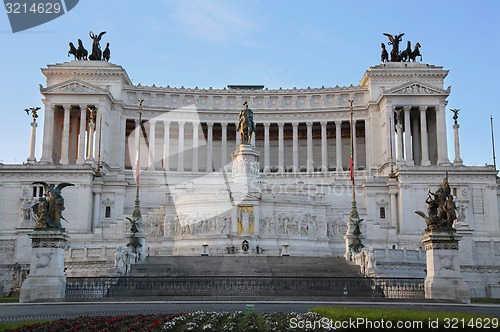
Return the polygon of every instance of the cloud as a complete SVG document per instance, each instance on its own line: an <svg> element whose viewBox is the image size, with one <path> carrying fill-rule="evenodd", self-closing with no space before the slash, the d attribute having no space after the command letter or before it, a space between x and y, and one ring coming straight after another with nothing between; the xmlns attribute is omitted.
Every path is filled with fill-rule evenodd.
<svg viewBox="0 0 500 332"><path fill-rule="evenodd" d="M175 3L172 7L171 15L174 20L182 32L194 38L208 42L222 44L246 37L249 33L258 29L258 25L248 12L246 7L240 6L243 4L231 1L223 0L212 1L200 0L193 0L189 1L180 1Z"/></svg>

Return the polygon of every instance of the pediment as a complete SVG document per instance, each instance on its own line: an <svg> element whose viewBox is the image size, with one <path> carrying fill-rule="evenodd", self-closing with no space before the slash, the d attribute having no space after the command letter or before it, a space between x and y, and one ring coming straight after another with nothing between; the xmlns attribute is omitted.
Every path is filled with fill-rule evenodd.
<svg viewBox="0 0 500 332"><path fill-rule="evenodd" d="M437 88L426 85L419 82L409 82L404 84L384 91L384 95L449 95L450 91L450 88L447 90Z"/></svg>
<svg viewBox="0 0 500 332"><path fill-rule="evenodd" d="M86 82L83 82L79 80L70 80L72 81L67 81L45 88L41 88L41 93L46 94L98 94L100 95L109 93L108 91L102 88L93 85Z"/></svg>

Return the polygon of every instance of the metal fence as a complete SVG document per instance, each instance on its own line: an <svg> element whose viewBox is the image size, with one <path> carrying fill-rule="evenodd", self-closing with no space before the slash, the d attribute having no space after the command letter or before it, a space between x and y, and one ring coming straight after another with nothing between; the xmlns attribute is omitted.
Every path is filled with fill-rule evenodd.
<svg viewBox="0 0 500 332"><path fill-rule="evenodd" d="M343 297L421 299L425 298L424 287L424 278L376 278L354 277L312 277L228 276L192 276L136 277L127 276L123 277L67 277L66 298L94 298L117 297L214 297L227 298L246 297L250 298L261 297L281 297L296 298L319 297Z"/></svg>

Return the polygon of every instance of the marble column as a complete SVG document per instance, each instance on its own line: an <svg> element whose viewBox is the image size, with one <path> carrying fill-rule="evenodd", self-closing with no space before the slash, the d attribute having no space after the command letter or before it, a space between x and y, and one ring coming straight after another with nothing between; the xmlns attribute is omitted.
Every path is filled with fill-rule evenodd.
<svg viewBox="0 0 500 332"><path fill-rule="evenodd" d="M209 122L211 123L207 123L207 163L206 172L209 173L213 172L213 128L214 122Z"/></svg>
<svg viewBox="0 0 500 332"><path fill-rule="evenodd" d="M53 159L52 155L53 151L53 138L54 122L54 118L55 106L47 102L45 105L44 127L43 136L43 144L41 160L39 160L43 163L47 163L51 164L53 163Z"/></svg>
<svg viewBox="0 0 500 332"><path fill-rule="evenodd" d="M421 144L422 158L421 165L424 166L429 166L430 164L429 156L428 141L427 121L426 116L427 106L421 106L419 107L420 115L420 120L421 140Z"/></svg>
<svg viewBox="0 0 500 332"><path fill-rule="evenodd" d="M396 119L396 123L397 143L397 161L401 163L404 159L403 148L403 127L401 123L401 109L395 109Z"/></svg>
<svg viewBox="0 0 500 332"><path fill-rule="evenodd" d="M398 192L398 184L396 180L396 179L391 178L393 179L388 180L390 181L389 185L390 203L390 227L393 228L397 228L397 221L398 217L397 212L397 196L396 196Z"/></svg>
<svg viewBox="0 0 500 332"><path fill-rule="evenodd" d="M422 155L421 146L421 134L419 128L418 114L414 113L411 120L412 134L412 140L413 162L416 163L421 163L422 158L421 153Z"/></svg>
<svg viewBox="0 0 500 332"><path fill-rule="evenodd" d="M101 186L96 186L93 191L94 191L94 200L93 221L92 226L93 224L93 228L101 226L100 213L101 197L101 193L102 191ZM90 230L93 231L93 230L94 229Z"/></svg>
<svg viewBox="0 0 500 332"><path fill-rule="evenodd" d="M451 164L448 158L447 140L446 129L445 101L443 101L436 109L436 126L437 134L438 156L438 165L451 165Z"/></svg>
<svg viewBox="0 0 500 332"><path fill-rule="evenodd" d="M199 123L197 122L193 122L192 125L193 126L192 130L192 166L191 171L194 172L198 172L199 170L199 129L198 127Z"/></svg>
<svg viewBox="0 0 500 332"><path fill-rule="evenodd" d="M295 172L299 172L299 156L298 137L298 127L299 123L298 122L294 122L292 123L293 133L293 171Z"/></svg>
<svg viewBox="0 0 500 332"><path fill-rule="evenodd" d="M341 129L342 121L335 121L336 129L336 170L338 173L343 171L342 162L343 164L342 155L342 144Z"/></svg>
<svg viewBox="0 0 500 332"><path fill-rule="evenodd" d="M270 164L270 140L269 133L270 123L264 123L264 171L265 173L269 172Z"/></svg>
<svg viewBox="0 0 500 332"><path fill-rule="evenodd" d="M36 142L36 132L37 124L36 119L33 119L33 121L31 124L31 128L30 147L30 152L27 161L28 164L32 164L35 162L36 162L35 152Z"/></svg>
<svg viewBox="0 0 500 332"><path fill-rule="evenodd" d="M321 161L322 167L322 171L324 172L328 172L328 159L327 146L327 121L322 121L321 124L321 157L322 163Z"/></svg>
<svg viewBox="0 0 500 332"><path fill-rule="evenodd" d="M279 132L278 133L278 168L279 172L284 172L284 124L285 123L282 122L278 123L278 125Z"/></svg>
<svg viewBox="0 0 500 332"><path fill-rule="evenodd" d="M226 122L222 122L221 125L221 131L222 129L221 138L221 170L222 168L223 170L227 163L227 131L228 123Z"/></svg>
<svg viewBox="0 0 500 332"><path fill-rule="evenodd" d="M148 169L151 170L155 170L155 159L156 133L156 121L154 120L150 120L149 123L149 156Z"/></svg>
<svg viewBox="0 0 500 332"><path fill-rule="evenodd" d="M396 143L394 138L395 136L395 123L396 119L395 118L396 114L395 113L390 105L388 105L387 108L387 116L386 120L388 124L387 129L387 162L392 163L394 162L394 158L396 155Z"/></svg>
<svg viewBox="0 0 500 332"><path fill-rule="evenodd" d="M63 105L64 112L63 129L62 139L61 150L61 159L60 163L63 165L67 165L69 162L69 138L70 132L69 134L70 124L70 116L71 106L69 105Z"/></svg>
<svg viewBox="0 0 500 332"><path fill-rule="evenodd" d="M313 150L312 127L313 123L313 122L308 122L306 123L307 129L307 172L310 173L314 172Z"/></svg>
<svg viewBox="0 0 500 332"><path fill-rule="evenodd" d="M163 170L165 171L169 171L170 169L169 163L170 159L170 121L165 121L163 122L164 126L164 130L163 149Z"/></svg>
<svg viewBox="0 0 500 332"><path fill-rule="evenodd" d="M454 140L455 158L453 164L456 166L463 165L463 162L460 156L459 136L459 131L458 133L459 125L459 124L455 122L453 126L454 132Z"/></svg>
<svg viewBox="0 0 500 332"><path fill-rule="evenodd" d="M185 122L183 121L178 121L178 154L177 171L180 172L184 172L184 128Z"/></svg>
<svg viewBox="0 0 500 332"><path fill-rule="evenodd" d="M88 128L89 128L88 133L87 151L87 155L86 160L89 161L93 161L94 159L94 138L95 124L92 116L91 114L91 118L89 120L90 122Z"/></svg>
<svg viewBox="0 0 500 332"><path fill-rule="evenodd" d="M241 138L240 133L237 129L236 131L236 136L235 134L236 140L236 148L238 148L241 143Z"/></svg>
<svg viewBox="0 0 500 332"><path fill-rule="evenodd" d="M404 128L405 142L405 146L404 150L405 154L405 164L409 166L413 166L414 165L412 148L412 141L411 124L411 120L410 116L411 106L404 106L403 111L404 109L404 118L405 123Z"/></svg>
<svg viewBox="0 0 500 332"><path fill-rule="evenodd" d="M84 164L85 160L86 139L87 123L87 105L80 105L80 112L81 110L80 121L79 136L78 155L77 164L81 164L80 165Z"/></svg>

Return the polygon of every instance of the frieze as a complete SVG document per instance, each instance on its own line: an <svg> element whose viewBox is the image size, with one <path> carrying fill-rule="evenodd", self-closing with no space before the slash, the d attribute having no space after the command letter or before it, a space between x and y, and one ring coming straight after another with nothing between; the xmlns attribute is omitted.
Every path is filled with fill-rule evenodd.
<svg viewBox="0 0 500 332"><path fill-rule="evenodd" d="M42 94L51 94L64 93L87 94L107 94L108 92L98 88L95 88L77 81L67 83L57 86L59 85L52 86L41 90Z"/></svg>
<svg viewBox="0 0 500 332"><path fill-rule="evenodd" d="M425 251L430 250L441 250L445 249L452 250L457 250L459 249L458 245L458 241L429 241L425 243L424 244L424 249Z"/></svg>
<svg viewBox="0 0 500 332"><path fill-rule="evenodd" d="M0 240L0 247L13 247L15 245L15 241L17 240L14 239L10 239L6 240Z"/></svg>
<svg viewBox="0 0 500 332"><path fill-rule="evenodd" d="M64 249L66 246L66 242L64 241L46 241L34 239L32 241L32 248L55 248Z"/></svg>

